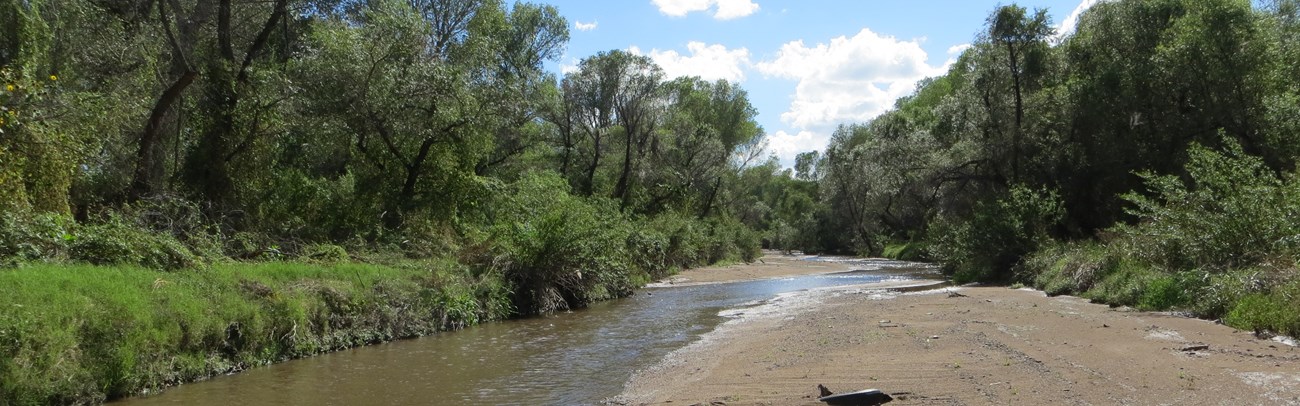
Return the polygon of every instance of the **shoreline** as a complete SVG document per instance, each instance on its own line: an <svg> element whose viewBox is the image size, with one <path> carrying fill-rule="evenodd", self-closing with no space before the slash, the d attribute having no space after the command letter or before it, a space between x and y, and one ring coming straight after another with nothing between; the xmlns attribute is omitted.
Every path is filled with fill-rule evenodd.
<svg viewBox="0 0 1300 406"><path fill-rule="evenodd" d="M658 288L680 286L691 286L759 280L779 279L799 276L822 275L850 272L880 270L880 268L857 265L853 262L876 262L892 264L903 263L913 265L918 269L933 267L928 264L889 260L881 258L861 258L833 256L787 255L771 251L765 251L763 256L753 263L688 269L664 279L647 284L644 288ZM914 271L905 273L916 276L927 275L932 272L918 272ZM933 275L939 275L937 271L932 271ZM815 257L819 260L809 260Z"/></svg>
<svg viewBox="0 0 1300 406"><path fill-rule="evenodd" d="M875 388L894 395L896 404L1184 404L1300 404L1300 349L1204 320L1104 306L1071 296L1048 297L1040 291L999 287L962 287L900 294L867 285L803 291L782 295L758 305L724 312L732 319L649 368L639 371L625 384L624 392L607 403L635 405L652 404L819 405L816 386L822 383L838 393ZM685 271L681 277L722 283L725 277L759 275L778 277L769 271L736 266ZM822 273L823 268L786 261L781 266L795 275Z"/></svg>

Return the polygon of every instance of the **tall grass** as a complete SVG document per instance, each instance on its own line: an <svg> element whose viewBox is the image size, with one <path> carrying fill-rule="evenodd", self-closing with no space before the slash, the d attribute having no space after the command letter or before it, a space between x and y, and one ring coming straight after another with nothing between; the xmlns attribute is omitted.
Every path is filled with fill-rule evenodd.
<svg viewBox="0 0 1300 406"><path fill-rule="evenodd" d="M472 276L454 264L414 263L399 267L353 264L262 263L217 265L207 270L170 273L135 267L39 265L0 272L0 356L0 399L14 405L91 403L217 374L342 348L423 334L509 316L509 294L500 280Z"/></svg>

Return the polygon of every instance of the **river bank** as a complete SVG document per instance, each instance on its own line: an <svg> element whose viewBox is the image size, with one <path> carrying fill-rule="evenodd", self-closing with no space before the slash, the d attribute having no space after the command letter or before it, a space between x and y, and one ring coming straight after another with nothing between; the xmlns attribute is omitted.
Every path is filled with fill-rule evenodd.
<svg viewBox="0 0 1300 406"><path fill-rule="evenodd" d="M893 404L1293 404L1300 400L1300 349L1207 321L1105 306L1068 296L1049 297L1038 291L994 287L960 288L903 294L859 287L813 290L782 296L763 305L734 312L735 319L631 379L615 404L693 404L697 403L815 405L818 383L839 392L876 387L897 397ZM744 276L765 271L762 263L750 269L740 266L685 271L676 278L696 280L723 275ZM783 266L794 272L817 273L826 270L823 263L786 262Z"/></svg>

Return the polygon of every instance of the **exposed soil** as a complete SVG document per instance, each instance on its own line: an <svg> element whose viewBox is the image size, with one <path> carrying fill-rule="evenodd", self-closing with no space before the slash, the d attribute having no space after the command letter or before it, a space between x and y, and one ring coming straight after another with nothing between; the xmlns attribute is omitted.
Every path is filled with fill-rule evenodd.
<svg viewBox="0 0 1300 406"><path fill-rule="evenodd" d="M737 317L692 345L670 355L661 364L638 373L615 403L638 404L817 405L817 384L822 384L839 393L875 387L896 397L892 405L1038 404L1300 404L1300 349L1207 321L1171 315L1110 308L1073 297L1047 297L1041 292L1000 287L957 288L901 294L859 287L811 291L783 296L764 305L734 312ZM767 257L761 264L688 271L677 277L684 282L716 281L838 271L839 264Z"/></svg>

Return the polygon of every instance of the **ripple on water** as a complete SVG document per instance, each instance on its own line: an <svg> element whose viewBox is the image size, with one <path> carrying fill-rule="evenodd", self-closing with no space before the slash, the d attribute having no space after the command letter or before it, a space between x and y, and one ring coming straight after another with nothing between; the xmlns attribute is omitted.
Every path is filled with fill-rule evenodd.
<svg viewBox="0 0 1300 406"><path fill-rule="evenodd" d="M257 399L258 403L336 405L375 404L594 404L618 394L635 371L657 364L673 351L684 348L725 323L740 323L750 317L787 311L795 306L815 306L815 295L792 295L796 291L909 279L933 269L927 265L894 261L818 257L809 260L846 262L865 271L719 284L654 288L654 295L636 295L626 299L595 305L588 309L532 319L494 323L439 335L293 361L236 375L175 388L157 396L123 402L141 406L153 404L223 405Z"/></svg>

